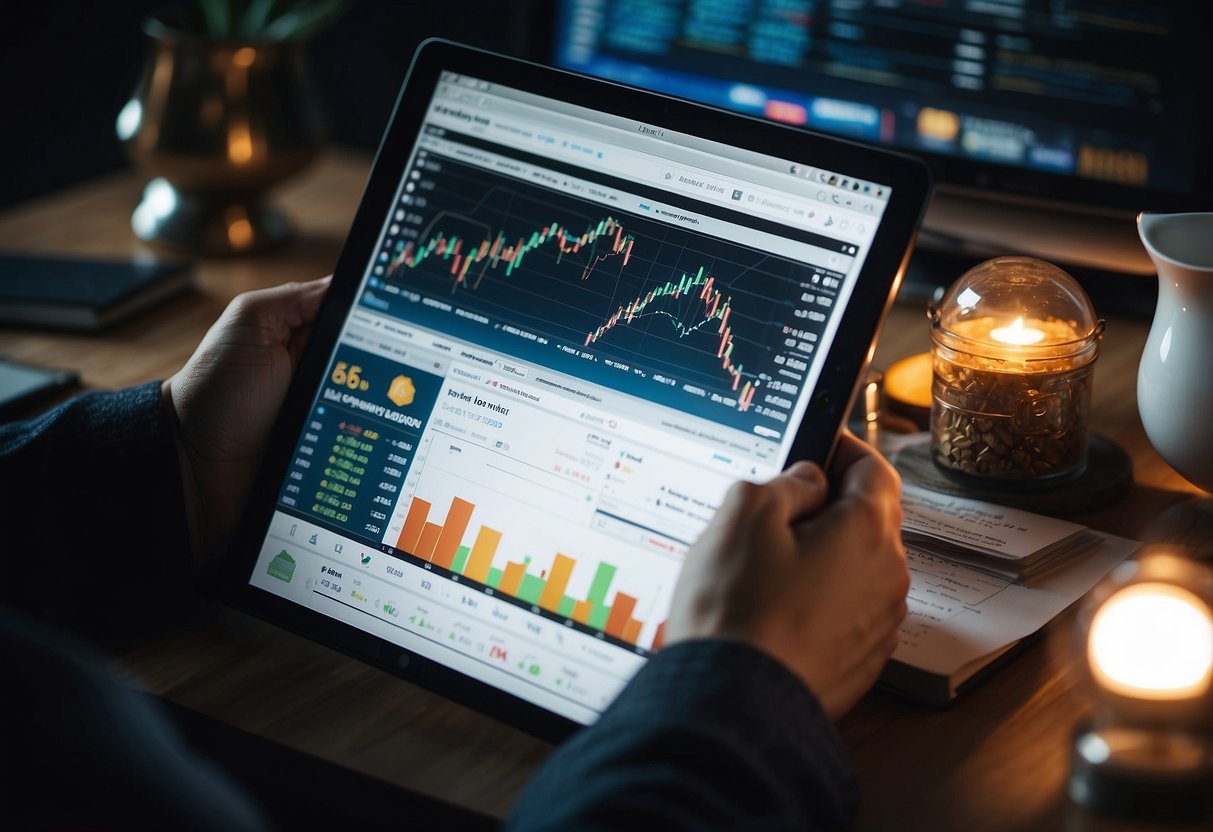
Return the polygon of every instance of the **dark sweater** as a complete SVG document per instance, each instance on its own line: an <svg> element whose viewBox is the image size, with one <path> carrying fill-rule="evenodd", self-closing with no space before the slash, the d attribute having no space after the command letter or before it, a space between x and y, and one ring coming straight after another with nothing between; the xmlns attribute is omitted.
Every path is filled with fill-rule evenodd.
<svg viewBox="0 0 1213 832"><path fill-rule="evenodd" d="M102 655L77 636L119 638L179 615L191 602L184 505L170 419L155 383L113 393L87 393L34 420L0 426L0 514L3 518L0 644L9 673L3 691L5 755L22 761L20 776L5 779L5 805L19 807L12 819L34 826L85 824L88 828L260 828L266 820L240 787L184 745L151 699L110 679ZM854 778L834 728L809 690L778 661L738 641L706 640L668 646L650 661L600 719L559 747L523 792L506 823L510 830L659 828L838 829L851 825L856 797ZM36 785L58 785L65 799L48 805L22 800Z"/></svg>

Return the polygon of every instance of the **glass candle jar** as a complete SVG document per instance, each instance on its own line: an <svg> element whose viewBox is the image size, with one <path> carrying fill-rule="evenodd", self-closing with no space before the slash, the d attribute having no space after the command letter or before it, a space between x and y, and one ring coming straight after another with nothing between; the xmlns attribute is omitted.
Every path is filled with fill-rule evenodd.
<svg viewBox="0 0 1213 832"><path fill-rule="evenodd" d="M1086 466L1092 373L1104 322L1097 318L1086 292L1068 273L1048 263L1028 257L999 257L979 264L960 277L929 310L932 341L931 445L934 462L947 472L994 480L1058 479L1079 475Z"/></svg>

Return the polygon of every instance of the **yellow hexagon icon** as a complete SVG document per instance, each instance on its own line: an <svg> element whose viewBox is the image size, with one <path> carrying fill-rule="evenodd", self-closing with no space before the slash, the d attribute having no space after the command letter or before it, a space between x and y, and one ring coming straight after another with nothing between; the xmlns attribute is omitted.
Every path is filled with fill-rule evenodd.
<svg viewBox="0 0 1213 832"><path fill-rule="evenodd" d="M393 379L387 394L390 400L399 407L403 407L412 403L414 399L416 390L411 378L403 375L399 375Z"/></svg>

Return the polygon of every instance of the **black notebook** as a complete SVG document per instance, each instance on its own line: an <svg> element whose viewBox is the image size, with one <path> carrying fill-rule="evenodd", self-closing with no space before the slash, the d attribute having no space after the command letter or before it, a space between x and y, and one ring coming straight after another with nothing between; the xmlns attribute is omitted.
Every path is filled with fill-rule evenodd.
<svg viewBox="0 0 1213 832"><path fill-rule="evenodd" d="M81 331L95 331L111 326L187 289L191 283L190 262L178 259L142 262L119 259L84 258L53 255L0 253L0 323Z"/></svg>

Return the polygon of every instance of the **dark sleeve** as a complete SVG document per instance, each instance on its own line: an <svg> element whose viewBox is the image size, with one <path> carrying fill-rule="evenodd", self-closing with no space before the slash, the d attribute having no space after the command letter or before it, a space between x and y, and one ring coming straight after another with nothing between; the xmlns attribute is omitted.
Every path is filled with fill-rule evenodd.
<svg viewBox="0 0 1213 832"><path fill-rule="evenodd" d="M0 526L3 530L0 557L6 579L0 583L0 600L36 616L96 635L120 631L187 605L190 589L187 529L179 466L170 415L161 401L158 381L118 391L85 393L34 419L0 425Z"/></svg>
<svg viewBox="0 0 1213 832"><path fill-rule="evenodd" d="M0 722L0 756L12 761L0 782L0 805L4 806L5 829L186 830L225 832L257 832L269 828L269 819L243 787L185 742L159 699L115 681L108 667L108 658L82 639L0 606L0 654L9 669L0 688L0 705L6 717Z"/></svg>
<svg viewBox="0 0 1213 832"><path fill-rule="evenodd" d="M851 768L832 723L804 684L774 658L741 642L707 640L680 643L662 650L643 668L600 719L558 748L528 785L507 820L507 830L625 829L632 828L689 829L723 828L829 830L846 828L852 823L857 791Z"/></svg>

